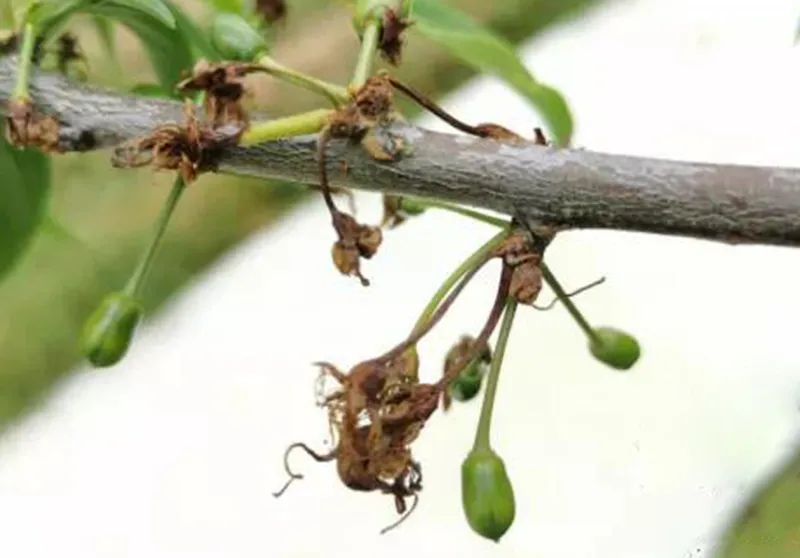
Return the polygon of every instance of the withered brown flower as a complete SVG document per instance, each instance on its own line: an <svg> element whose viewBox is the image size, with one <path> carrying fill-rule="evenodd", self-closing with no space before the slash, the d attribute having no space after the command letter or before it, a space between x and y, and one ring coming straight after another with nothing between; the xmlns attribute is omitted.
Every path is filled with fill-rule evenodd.
<svg viewBox="0 0 800 558"><path fill-rule="evenodd" d="M8 103L8 114L6 118L5 137L9 143L18 147L35 147L47 153L59 152L59 143L60 123L53 117L34 110L30 102L26 101L13 100Z"/></svg>
<svg viewBox="0 0 800 558"><path fill-rule="evenodd" d="M207 119L215 126L230 124L240 126L248 124L247 114L242 105L242 99L245 93L244 77L252 73L265 71L262 67L256 64L229 62L212 64L205 60L199 60L193 69L192 76L179 83L177 88L180 93L201 92L205 93L203 104Z"/></svg>
<svg viewBox="0 0 800 558"><path fill-rule="evenodd" d="M402 17L396 9L390 8L384 11L379 42L379 49L383 58L387 60L391 65L396 66L400 64L402 56L402 51L404 44L404 39L403 32L414 23Z"/></svg>
<svg viewBox="0 0 800 558"><path fill-rule="evenodd" d="M184 106L185 125L168 124L157 127L148 135L128 142L117 148L112 158L112 165L122 168L145 166L151 164L157 169L178 170L187 184L194 181L200 173L216 170L219 155L223 149L237 144L244 129L240 127L230 126L215 128L200 122L195 113L194 105L188 101Z"/></svg>

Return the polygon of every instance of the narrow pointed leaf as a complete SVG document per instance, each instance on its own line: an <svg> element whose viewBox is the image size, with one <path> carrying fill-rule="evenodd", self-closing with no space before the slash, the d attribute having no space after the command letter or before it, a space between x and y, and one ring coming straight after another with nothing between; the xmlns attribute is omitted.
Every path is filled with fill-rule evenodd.
<svg viewBox="0 0 800 558"><path fill-rule="evenodd" d="M415 24L412 29L442 45L463 62L483 72L496 75L529 101L540 113L558 144L564 146L569 144L573 130L572 116L565 100L558 91L537 81L518 57L513 46L507 41L483 27L467 15L438 0L416 0L413 13Z"/></svg>
<svg viewBox="0 0 800 558"><path fill-rule="evenodd" d="M51 179L50 158L37 150L19 150L11 146L4 138L0 137L0 222L0 278L8 272L17 261L28 245L40 223L49 197Z"/></svg>

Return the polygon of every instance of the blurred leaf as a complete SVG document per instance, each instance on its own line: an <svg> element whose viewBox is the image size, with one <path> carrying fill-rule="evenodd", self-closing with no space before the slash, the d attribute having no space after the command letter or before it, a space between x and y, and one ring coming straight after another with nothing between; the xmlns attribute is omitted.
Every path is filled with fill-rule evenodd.
<svg viewBox="0 0 800 558"><path fill-rule="evenodd" d="M253 62L257 57L266 53L268 49L265 38L244 18L238 15L229 13L220 13L215 16L212 24L211 33L213 44L223 57L230 60Z"/></svg>
<svg viewBox="0 0 800 558"><path fill-rule="evenodd" d="M183 33L176 28L176 20L170 7L162 0L108 0L99 2L95 0L48 0L37 13L41 23L41 32L45 37L53 36L75 13L84 13L114 20L128 27L144 44L160 81L166 86L170 87L178 82L182 71L192 66L194 59Z"/></svg>
<svg viewBox="0 0 800 558"><path fill-rule="evenodd" d="M735 520L725 536L719 550L715 555L721 558L795 558L800 556L800 446L793 457L774 475L764 485L751 499Z"/></svg>
<svg viewBox="0 0 800 558"><path fill-rule="evenodd" d="M152 17L139 11L119 5L101 4L90 8L90 13L114 19L129 28L142 42L145 46L152 64L161 84L166 88L172 88L179 80L183 71L191 68L194 62L194 57L187 41L179 29L172 27L168 27Z"/></svg>
<svg viewBox="0 0 800 558"><path fill-rule="evenodd" d="M61 27L73 14L80 12L90 13L100 10L112 13L118 8L148 16L160 24L170 29L174 29L176 24L172 12L163 0L108 0L104 1L92 0L40 0L40 4L35 10L36 16L39 20L43 30L49 35L57 27Z"/></svg>
<svg viewBox="0 0 800 558"><path fill-rule="evenodd" d="M230 12L240 14L244 12L245 8L243 0L206 0L207 3L217 11L224 12Z"/></svg>
<svg viewBox="0 0 800 558"><path fill-rule="evenodd" d="M27 246L41 220L50 189L51 175L50 158L37 150L19 150L12 147L4 138L0 138L0 210L0 278L7 273Z"/></svg>
<svg viewBox="0 0 800 558"><path fill-rule="evenodd" d="M178 29L185 39L193 48L198 57L202 57L207 59L212 62L221 60L221 56L215 48L208 36L208 32L203 30L199 27L173 2L168 2L171 9Z"/></svg>
<svg viewBox="0 0 800 558"><path fill-rule="evenodd" d="M170 93L164 89L160 84L141 83L134 86L129 90L136 95L146 97L158 98L171 97Z"/></svg>
<svg viewBox="0 0 800 558"><path fill-rule="evenodd" d="M114 25L112 21L106 18L99 16L93 16L92 20L93 24L108 57L113 60L116 55L116 50L114 38Z"/></svg>
<svg viewBox="0 0 800 558"><path fill-rule="evenodd" d="M558 91L536 81L517 56L511 44L481 26L465 14L437 0L415 0L413 18L416 23L412 28L445 47L457 58L483 72L495 74L528 100L542 115L549 129L559 145L565 146L569 144L573 130L572 116L566 102Z"/></svg>

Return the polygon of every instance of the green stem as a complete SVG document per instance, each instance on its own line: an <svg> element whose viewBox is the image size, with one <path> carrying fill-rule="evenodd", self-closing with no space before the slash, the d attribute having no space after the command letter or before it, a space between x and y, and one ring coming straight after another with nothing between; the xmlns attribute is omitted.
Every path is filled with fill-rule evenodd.
<svg viewBox="0 0 800 558"><path fill-rule="evenodd" d="M462 277L481 262L492 251L500 245L507 236L508 231L504 230L493 237L462 262L445 280L433 296L419 317L412 331L412 334L425 325L440 303Z"/></svg>
<svg viewBox="0 0 800 558"><path fill-rule="evenodd" d="M593 343L601 343L601 341L593 329L577 307L572 301L570 294L566 292L546 264L543 261L540 265L543 277L547 283L581 328ZM414 199L412 203L417 203L421 206L438 208L474 218L474 219L500 227L507 227L509 224L501 219L496 218L477 212L435 200L418 200Z"/></svg>
<svg viewBox="0 0 800 558"><path fill-rule="evenodd" d="M601 341L593 329L574 303L572 301L569 295L563 288L549 268L543 261L540 266L544 279L581 328L593 343L601 343Z"/></svg>
<svg viewBox="0 0 800 558"><path fill-rule="evenodd" d="M349 96L346 88L320 80L311 76L306 75L286 67L280 64L268 56L263 56L258 60L258 64L268 73L273 76L287 82L323 96L329 99L334 106L338 107L349 100Z"/></svg>
<svg viewBox="0 0 800 558"><path fill-rule="evenodd" d="M178 176L173 185L168 198L160 213L156 226L154 235L146 251L143 255L135 271L126 285L124 291L134 297L138 296L144 283L148 272L152 265L156 253L167 227L169 221L185 188L185 184L182 177Z"/></svg>
<svg viewBox="0 0 800 558"><path fill-rule="evenodd" d="M379 22L373 17L366 26L361 41L361 47L351 83L353 87L360 88L365 84L370 75L374 59L377 51L380 28Z"/></svg>
<svg viewBox="0 0 800 558"><path fill-rule="evenodd" d="M240 144L246 146L282 138L307 134L318 133L326 124L331 111L326 109L317 109L311 111L273 120L253 123L243 135Z"/></svg>
<svg viewBox="0 0 800 558"><path fill-rule="evenodd" d="M486 390L483 401L473 449L490 449L490 435L491 421L500 372L505 351L512 326L517 306L517 301L509 297L499 332L495 351L487 378Z"/></svg>
<svg viewBox="0 0 800 558"><path fill-rule="evenodd" d="M403 199L403 203L410 203L417 207L424 208L436 208L441 209L468 217L495 226L504 228L508 226L508 221L501 218L490 216L483 213L445 202L429 199L415 199Z"/></svg>
<svg viewBox="0 0 800 558"><path fill-rule="evenodd" d="M35 25L29 22L25 24L23 32L23 38L17 74L17 78L13 95L13 99L17 101L29 102L29 93L28 88L33 61L32 59L36 41L37 30Z"/></svg>

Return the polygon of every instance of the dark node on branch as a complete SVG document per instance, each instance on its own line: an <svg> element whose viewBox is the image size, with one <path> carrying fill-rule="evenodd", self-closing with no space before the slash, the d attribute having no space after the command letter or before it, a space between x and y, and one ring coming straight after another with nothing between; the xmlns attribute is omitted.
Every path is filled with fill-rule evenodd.
<svg viewBox="0 0 800 558"><path fill-rule="evenodd" d="M230 126L219 128L214 128L200 122L196 117L194 105L188 101L184 106L185 122L182 126L170 124L157 127L151 134L128 142L116 148L112 160L112 165L119 168L141 167L152 164L155 169L177 170L182 176L186 184L193 182L200 173L215 171L222 151L237 144L244 129Z"/></svg>
<svg viewBox="0 0 800 558"><path fill-rule="evenodd" d="M364 86L351 92L351 101L345 106L331 113L325 126L317 139L317 155L319 167L319 188L331 216L332 224L338 238L333 245L331 255L336 268L343 274L357 277L365 287L370 283L362 274L360 268L360 258L368 259L374 256L383 239L380 227L367 226L359 223L350 215L339 210L332 197L334 191L328 181L326 156L328 143L334 139L343 139L353 142L360 142L362 146L374 159L393 160L402 146L392 145L387 146L384 137L373 132L376 128L388 124L394 116L392 88L386 74L379 74L368 79Z"/></svg>
<svg viewBox="0 0 800 558"><path fill-rule="evenodd" d="M389 63L394 66L398 66L401 62L404 43L404 31L413 24L410 20L403 18L395 8L389 8L384 11L383 18L381 24L379 42L379 50L383 58Z"/></svg>
<svg viewBox="0 0 800 558"><path fill-rule="evenodd" d="M256 0L255 7L255 11L260 17L264 21L268 24L273 24L285 18L287 13L287 6L285 0Z"/></svg>
<svg viewBox="0 0 800 558"><path fill-rule="evenodd" d="M248 74L257 72L264 71L260 65L235 62L212 64L205 60L199 60L193 69L192 76L178 84L177 89L182 94L201 92L205 93L203 104L207 119L215 126L231 125L247 127L248 122L247 114L242 105L242 99L246 91L244 79Z"/></svg>
<svg viewBox="0 0 800 558"><path fill-rule="evenodd" d="M496 255L502 259L505 266L512 271L509 289L509 294L521 304L532 305L536 300L542 288L542 272L540 267L542 262L544 248L547 244L537 246L536 239L524 229L517 227L496 251Z"/></svg>
<svg viewBox="0 0 800 558"><path fill-rule="evenodd" d="M13 100L8 103L5 132L5 137L9 143L20 148L35 147L47 153L54 153L59 151L59 140L60 124L54 117L40 113L34 109L29 101Z"/></svg>

